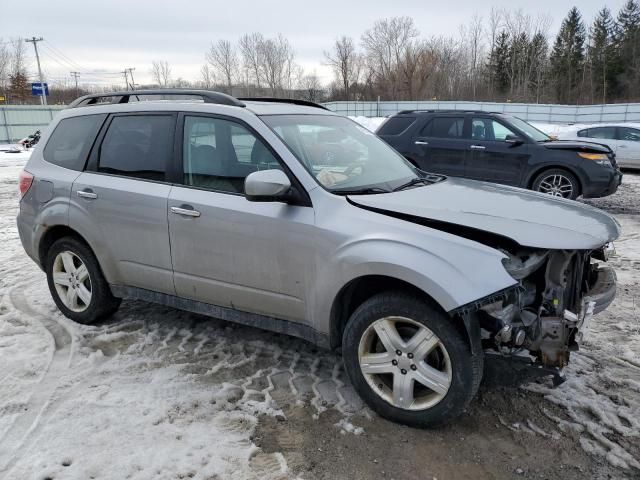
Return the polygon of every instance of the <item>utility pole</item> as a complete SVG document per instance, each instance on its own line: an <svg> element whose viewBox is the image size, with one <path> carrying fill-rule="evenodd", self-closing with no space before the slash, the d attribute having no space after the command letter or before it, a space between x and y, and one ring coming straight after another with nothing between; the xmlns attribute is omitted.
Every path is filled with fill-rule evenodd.
<svg viewBox="0 0 640 480"><path fill-rule="evenodd" d="M135 90L135 83L133 75L133 70L134 72L135 68L128 67L130 68L125 68L125 71L128 72L131 78L131 89L134 90Z"/></svg>
<svg viewBox="0 0 640 480"><path fill-rule="evenodd" d="M124 71L120 72L120 73L124 75L125 85L125 90L129 90L129 85L127 72L126 68Z"/></svg>
<svg viewBox="0 0 640 480"><path fill-rule="evenodd" d="M78 82L78 78L80 77L80 72L72 71L74 72L70 72L71 76L74 77L75 81L76 98L77 97L79 96Z"/></svg>
<svg viewBox="0 0 640 480"><path fill-rule="evenodd" d="M40 80L41 92L41 104L47 107L47 102L46 95L43 78L37 46L37 42L43 41L43 37L36 38L35 36L30 39L26 39L25 42L33 43L34 48L36 57L39 75Z"/></svg>

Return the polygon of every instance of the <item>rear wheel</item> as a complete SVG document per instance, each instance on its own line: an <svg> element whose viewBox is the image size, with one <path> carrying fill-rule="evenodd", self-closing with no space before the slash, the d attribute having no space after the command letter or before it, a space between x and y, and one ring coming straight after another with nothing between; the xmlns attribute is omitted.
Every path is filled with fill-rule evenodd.
<svg viewBox="0 0 640 480"><path fill-rule="evenodd" d="M443 424L462 413L475 394L482 374L482 356L472 356L468 344L450 319L439 307L421 299L398 292L389 292L376 295L363 303L353 314L345 329L342 349L346 370L355 388L366 403L380 415L393 421L416 427L429 427Z"/></svg>
<svg viewBox="0 0 640 480"><path fill-rule="evenodd" d="M533 183L533 190L555 196L571 199L573 200L577 198L580 192L580 188L578 180L574 175L567 171L559 169L552 169L541 172L536 178Z"/></svg>
<svg viewBox="0 0 640 480"><path fill-rule="evenodd" d="M53 243L48 252L45 265L49 289L56 304L63 314L74 321L84 324L91 324L114 313L120 305L120 299L114 298L108 284L102 273L97 260L89 247L81 241L73 237L64 237Z"/></svg>

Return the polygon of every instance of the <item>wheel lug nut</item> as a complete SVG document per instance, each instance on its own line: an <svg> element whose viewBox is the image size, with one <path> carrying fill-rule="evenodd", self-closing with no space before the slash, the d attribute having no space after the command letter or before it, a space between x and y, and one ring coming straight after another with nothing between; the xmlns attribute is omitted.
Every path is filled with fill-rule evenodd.
<svg viewBox="0 0 640 480"><path fill-rule="evenodd" d="M395 360L392 360L392 364L395 366L399 365L398 364L397 360L393 359Z"/></svg>
<svg viewBox="0 0 640 480"><path fill-rule="evenodd" d="M407 374L407 370L405 369L401 369L401 372L403 375Z"/></svg>
<svg viewBox="0 0 640 480"><path fill-rule="evenodd" d="M407 356L409 359L412 359L414 355L412 354L414 353L408 353Z"/></svg>
<svg viewBox="0 0 640 480"><path fill-rule="evenodd" d="M415 364L412 364L411 366L411 370L415 371L417 368Z"/></svg>
<svg viewBox="0 0 640 480"><path fill-rule="evenodd" d="M402 355L402 351L398 349L397 351L396 349L396 353L399 357L400 356Z"/></svg>

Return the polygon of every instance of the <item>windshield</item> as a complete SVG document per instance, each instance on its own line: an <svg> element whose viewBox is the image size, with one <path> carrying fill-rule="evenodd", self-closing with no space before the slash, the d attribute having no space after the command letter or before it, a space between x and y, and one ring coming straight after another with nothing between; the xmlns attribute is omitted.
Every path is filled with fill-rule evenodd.
<svg viewBox="0 0 640 480"><path fill-rule="evenodd" d="M509 121L517 128L521 130L528 138L536 142L551 141L551 138L547 135L522 119L515 117L509 117Z"/></svg>
<svg viewBox="0 0 640 480"><path fill-rule="evenodd" d="M383 193L394 189L422 176L419 171L394 150L371 132L355 122L344 117L324 115L268 115L260 117L284 142L303 165L325 189L335 193Z"/></svg>

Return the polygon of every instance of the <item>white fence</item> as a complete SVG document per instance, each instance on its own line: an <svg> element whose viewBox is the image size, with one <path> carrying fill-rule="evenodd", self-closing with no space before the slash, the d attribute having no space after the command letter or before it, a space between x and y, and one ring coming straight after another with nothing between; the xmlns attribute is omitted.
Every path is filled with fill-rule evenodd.
<svg viewBox="0 0 640 480"><path fill-rule="evenodd" d="M330 102L322 104L331 110L344 115L352 116L381 117L390 115L403 110L422 110L439 109L462 110L478 110L507 113L521 118L527 121L551 123L591 123L614 122L640 122L640 103L626 104L584 105L576 106L544 104L506 103L478 102L432 101L391 101L369 102L342 102Z"/></svg>
<svg viewBox="0 0 640 480"><path fill-rule="evenodd" d="M0 106L0 143L10 143L23 138L37 130L46 127L58 111L66 107L63 106L35 106L9 105L7 106Z"/></svg>
<svg viewBox="0 0 640 480"><path fill-rule="evenodd" d="M507 103L473 102L406 101L382 101L380 102L330 102L323 104L331 110L344 115L354 116L377 117L387 116L403 110L449 109L454 110L479 110L507 113L531 122L559 123L640 122L640 104L617 104L570 106L564 105ZM0 106L0 143L13 142L45 127L63 106L9 106Z"/></svg>

